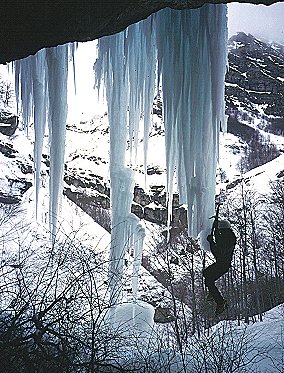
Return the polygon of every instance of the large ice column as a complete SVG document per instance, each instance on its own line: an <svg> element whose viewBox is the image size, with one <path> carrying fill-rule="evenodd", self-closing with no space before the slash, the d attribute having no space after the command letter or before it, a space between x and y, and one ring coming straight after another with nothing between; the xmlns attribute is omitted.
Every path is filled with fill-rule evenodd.
<svg viewBox="0 0 284 373"><path fill-rule="evenodd" d="M50 154L50 175L49 182L50 198L49 217L51 232L54 238L57 231L57 223L60 200L62 195L64 166L65 143L66 131L67 105L67 85L68 63L68 45L63 45L52 48L48 48L46 51L48 70L47 68L48 80L48 98L49 102L48 115L49 132Z"/></svg>
<svg viewBox="0 0 284 373"><path fill-rule="evenodd" d="M148 138L150 127L150 117L155 89L155 78L156 56L155 40L152 28L152 18L131 26L125 31L115 35L103 38L98 41L98 58L94 66L98 88L104 83L107 101L110 130L110 168L111 190L112 224L112 240L110 252L110 264L109 271L111 303L116 304L120 297L122 288L122 280L124 269L124 258L127 250L134 249L134 278L133 282L134 298L137 291L138 281L138 270L142 256L141 252L144 238L143 229L139 224L139 220L131 214L131 206L133 198L134 182L134 172L129 166L135 164L140 118L144 115L144 139ZM145 160L147 152L147 139L145 144ZM130 151L126 151L128 143Z"/></svg>
<svg viewBox="0 0 284 373"><path fill-rule="evenodd" d="M110 168L111 190L112 225L109 272L111 303L115 304L121 293L121 282L123 273L124 259L127 248L127 242L125 242L126 230L126 220L131 208L133 184L133 171L126 167L126 163L127 127L129 91L128 83L125 71L124 47L125 37L123 33L110 37L103 38L98 41L98 58L95 65L97 73L97 77L103 78L105 86L107 100L110 131Z"/></svg>
<svg viewBox="0 0 284 373"><path fill-rule="evenodd" d="M111 168L116 163L123 164L126 160L126 154L124 145L129 141L130 153L127 159L128 163L135 165L135 155L138 139L139 125L143 115L145 147L145 159L147 155L148 134L150 129L152 108L155 92L156 70L156 50L155 29L153 25L153 16L148 19L128 27L126 31L120 33L112 36L102 38L98 40L98 57L94 66L96 81L96 86L100 90L104 83L107 98L110 129L114 124L115 138L118 139L117 134L122 141L117 141L117 145L121 150L116 149L111 145L111 158L113 153L115 157L110 163ZM111 132L110 136L111 142L113 137ZM118 153L121 155L117 158Z"/></svg>
<svg viewBox="0 0 284 373"><path fill-rule="evenodd" d="M35 138L34 153L36 196L36 205L38 205L38 199L40 180L40 168L44 134L48 114L49 137L50 153L50 227L52 235L55 236L60 198L62 191L62 184L64 164L65 135L67 108L67 81L68 59L68 45L45 49L40 51L35 55L14 63L15 73L16 98L21 107L24 125L27 129L31 121L34 120L34 128Z"/></svg>
<svg viewBox="0 0 284 373"><path fill-rule="evenodd" d="M35 175L36 197L36 213L37 215L39 200L39 192L41 180L40 176L42 155L44 134L45 134L46 121L47 107L47 97L46 92L47 88L46 69L47 68L46 61L46 50L44 49L39 51L35 56L31 57L32 79L33 90L34 122L34 134L35 138L34 147L34 159Z"/></svg>
<svg viewBox="0 0 284 373"><path fill-rule="evenodd" d="M46 95L47 81L47 73L46 50L42 48L36 55L14 62L16 99L19 112L19 105L22 111L23 125L27 132L31 121L34 120L34 134L35 138L34 147L34 159L36 195L36 212L37 212L40 183L40 176L42 153L44 133L45 133L47 106L48 103Z"/></svg>
<svg viewBox="0 0 284 373"><path fill-rule="evenodd" d="M169 213L171 210L174 172L178 174L178 186L181 202L188 205L188 230L190 235L197 236L201 231L209 229L210 222L208 218L214 213L215 179L219 134L220 126L225 126L224 107L224 84L227 53L226 49L227 31L227 20L226 5L206 5L199 9L178 11L169 9L159 12L157 16L157 28L158 70L161 78L163 95L165 130L167 175L167 187L169 202Z"/></svg>
<svg viewBox="0 0 284 373"><path fill-rule="evenodd" d="M135 165L138 138L139 124L141 116L143 115L144 159L145 174L146 176L147 160L148 142L151 124L151 116L153 105L154 95L156 91L156 75L157 53L155 42L155 29L154 24L156 16L152 16L136 24L129 26L126 32L126 45L125 54L129 79L129 128L130 150L130 162Z"/></svg>

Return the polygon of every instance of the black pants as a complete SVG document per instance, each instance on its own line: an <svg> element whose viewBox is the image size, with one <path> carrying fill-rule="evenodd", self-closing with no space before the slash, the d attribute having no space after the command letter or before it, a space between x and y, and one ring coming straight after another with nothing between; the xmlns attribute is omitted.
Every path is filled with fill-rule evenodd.
<svg viewBox="0 0 284 373"><path fill-rule="evenodd" d="M217 304L222 304L224 301L224 299L217 288L214 282L218 279L228 271L230 267L227 265L222 264L218 263L215 263L211 265L204 269L203 274L203 275L205 279L205 285L208 289L210 294L212 295L214 299Z"/></svg>

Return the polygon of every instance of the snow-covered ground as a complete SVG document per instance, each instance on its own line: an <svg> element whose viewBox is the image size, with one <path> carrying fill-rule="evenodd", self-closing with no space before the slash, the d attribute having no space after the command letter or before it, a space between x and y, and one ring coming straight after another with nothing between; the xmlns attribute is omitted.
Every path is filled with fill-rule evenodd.
<svg viewBox="0 0 284 373"><path fill-rule="evenodd" d="M244 154L244 150L246 146L246 144L240 140L237 136L229 133L221 133L220 136L220 140L219 144L220 148L219 159L219 168L225 172L224 177L231 181L236 177L240 177L240 172L238 168L238 162L240 161L240 157Z"/></svg>
<svg viewBox="0 0 284 373"><path fill-rule="evenodd" d="M193 353L195 357L193 364L201 368L198 372L239 372L270 373L283 372L284 364L284 305L280 305L265 313L262 322L257 322L249 324L239 323L236 321L221 321L213 327L201 338L192 337L194 342L193 349Z"/></svg>

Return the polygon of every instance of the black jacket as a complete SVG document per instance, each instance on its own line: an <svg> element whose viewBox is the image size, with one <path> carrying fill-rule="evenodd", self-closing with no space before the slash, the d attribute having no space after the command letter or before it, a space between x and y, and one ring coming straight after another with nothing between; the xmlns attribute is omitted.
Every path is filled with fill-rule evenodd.
<svg viewBox="0 0 284 373"><path fill-rule="evenodd" d="M211 235L207 237L210 244L210 249L216 260L216 263L220 264L225 267L230 267L236 242L236 237L234 233L231 229L222 229L214 228L214 239Z"/></svg>

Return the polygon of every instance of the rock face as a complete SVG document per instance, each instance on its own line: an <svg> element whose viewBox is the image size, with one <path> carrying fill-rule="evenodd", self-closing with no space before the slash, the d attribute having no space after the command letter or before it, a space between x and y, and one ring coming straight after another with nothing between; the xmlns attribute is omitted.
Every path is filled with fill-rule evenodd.
<svg viewBox="0 0 284 373"><path fill-rule="evenodd" d="M3 112L0 113L0 133L1 133L7 136L12 136L15 132L18 126L18 117L8 112L1 111Z"/></svg>
<svg viewBox="0 0 284 373"><path fill-rule="evenodd" d="M0 166L2 171L0 174L0 204L12 205L20 203L24 195L32 185L31 181L33 170L31 160L24 157L21 150L13 141L13 136L18 126L18 118L10 113L2 111L0 113Z"/></svg>
<svg viewBox="0 0 284 373"><path fill-rule="evenodd" d="M10 188L9 192L6 192L0 191L0 203L7 204L16 204L20 203L23 196L32 185L32 182L31 182L24 178L19 178L15 179L8 179L8 183Z"/></svg>
<svg viewBox="0 0 284 373"><path fill-rule="evenodd" d="M84 176L80 175L79 170L70 170L66 169L64 180L66 184L64 190L64 194L92 217L96 221L106 229L110 231L110 215L109 211L110 207L110 188L101 176L91 174ZM152 186L148 195L142 187L136 186L134 190L133 202L131 211L141 219L160 225L166 225L168 217L166 192L164 186ZM179 203L178 195L176 193L173 200L173 216L172 225L186 224L186 210Z"/></svg>
<svg viewBox="0 0 284 373"><path fill-rule="evenodd" d="M180 9L200 7L208 1L200 0L121 0L111 1L89 0L80 1L76 0L58 0L54 1L46 0L31 0L27 1L1 1L0 63L4 63L33 54L44 47L48 47L75 41L85 41L92 40L121 31L129 25L147 17L154 12L166 7ZM253 0L252 3L273 4L276 0ZM211 0L212 3L221 3L223 0Z"/></svg>
<svg viewBox="0 0 284 373"><path fill-rule="evenodd" d="M228 50L229 70L226 76L226 101L228 113L241 109L257 115L261 114L272 115L278 117L284 117L283 94L284 96L284 46L275 43L269 44L259 40L249 34L239 33L229 40Z"/></svg>

